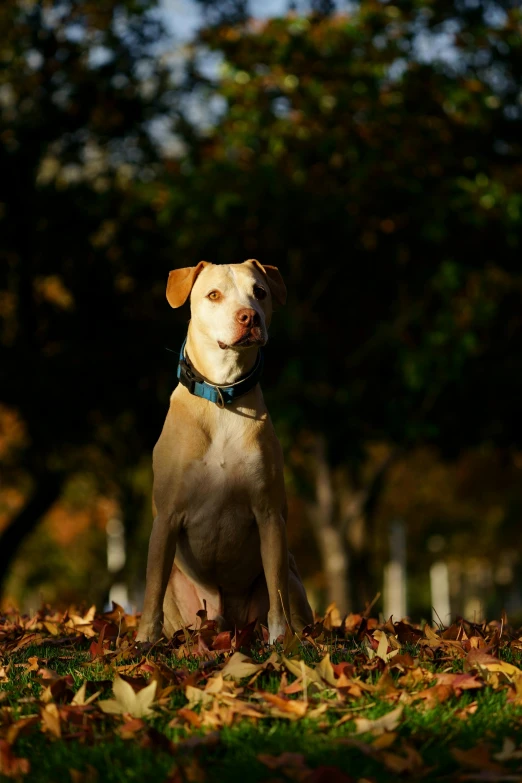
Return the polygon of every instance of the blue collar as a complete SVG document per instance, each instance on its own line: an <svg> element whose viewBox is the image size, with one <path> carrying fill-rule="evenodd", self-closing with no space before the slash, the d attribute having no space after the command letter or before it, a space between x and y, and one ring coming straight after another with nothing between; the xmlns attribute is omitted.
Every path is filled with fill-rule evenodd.
<svg viewBox="0 0 522 783"><path fill-rule="evenodd" d="M258 382L261 376L264 362L262 350L260 349L253 369L247 375L230 385L218 385L210 383L193 368L188 357L185 352L186 338L181 349L177 372L177 376L181 384L185 386L191 394L216 403L220 408L231 404L251 390Z"/></svg>

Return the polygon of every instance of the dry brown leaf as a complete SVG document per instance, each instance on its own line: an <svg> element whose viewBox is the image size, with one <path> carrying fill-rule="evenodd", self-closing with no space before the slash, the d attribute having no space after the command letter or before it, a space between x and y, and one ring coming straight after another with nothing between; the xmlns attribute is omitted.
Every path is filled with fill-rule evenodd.
<svg viewBox="0 0 522 783"><path fill-rule="evenodd" d="M10 745L14 745L15 742L19 735L25 733L26 729L33 727L39 720L39 716L33 715L28 717L22 718L17 721L8 728L6 736L6 740Z"/></svg>
<svg viewBox="0 0 522 783"><path fill-rule="evenodd" d="M417 701L421 700L424 701L425 707L429 709L433 708L445 701L453 695L454 695L454 691L451 685L438 684L415 694L412 694L412 701Z"/></svg>
<svg viewBox="0 0 522 783"><path fill-rule="evenodd" d="M475 701L470 704L456 712L455 715L458 719L463 720L467 720L469 716L475 714L478 708L478 702Z"/></svg>
<svg viewBox="0 0 522 783"><path fill-rule="evenodd" d="M424 766L423 759L416 749L410 745L403 744L400 750L400 754L387 751L382 752L379 756L380 759L389 770L395 774L414 773L420 772Z"/></svg>
<svg viewBox="0 0 522 783"><path fill-rule="evenodd" d="M460 765L471 769L484 770L498 774L502 774L505 770L501 765L492 760L489 747L482 743L466 750L458 748L451 748L451 754Z"/></svg>
<svg viewBox="0 0 522 783"><path fill-rule="evenodd" d="M474 675L466 673L464 674L442 673L434 675L439 685L449 685L458 693L464 690L469 690L480 689L484 687L484 683Z"/></svg>
<svg viewBox="0 0 522 783"><path fill-rule="evenodd" d="M374 748L380 750L388 748L395 743L398 735L397 732L385 732L385 733L378 735L371 745L373 749Z"/></svg>
<svg viewBox="0 0 522 783"><path fill-rule="evenodd" d="M302 754L290 752L284 752L278 756L274 756L267 754L259 754L257 757L259 761L271 770L276 770L292 780L299 781L303 781L310 777L311 771L307 765Z"/></svg>
<svg viewBox="0 0 522 783"><path fill-rule="evenodd" d="M293 719L297 719L302 717L306 714L308 706L308 702L296 700L286 699L276 695L264 692L266 693L261 693L262 698L273 706L271 712L274 716Z"/></svg>
<svg viewBox="0 0 522 783"><path fill-rule="evenodd" d="M116 733L123 739L134 739L137 733L147 728L147 724L140 718L135 718L123 724L116 728Z"/></svg>
<svg viewBox="0 0 522 783"><path fill-rule="evenodd" d="M5 739L0 739L0 774L9 778L18 778L23 775L27 775L30 770L30 763L28 759L23 758L19 758L15 756L9 743Z"/></svg>
<svg viewBox="0 0 522 783"><path fill-rule="evenodd" d="M184 720L194 727L199 728L202 724L202 718L197 713L192 710L188 708L182 708L177 711L177 715Z"/></svg>
<svg viewBox="0 0 522 783"><path fill-rule="evenodd" d="M69 769L69 773L71 777L71 783L98 783L99 777L98 773L96 769L90 765L88 765L87 770L83 772L73 769Z"/></svg>

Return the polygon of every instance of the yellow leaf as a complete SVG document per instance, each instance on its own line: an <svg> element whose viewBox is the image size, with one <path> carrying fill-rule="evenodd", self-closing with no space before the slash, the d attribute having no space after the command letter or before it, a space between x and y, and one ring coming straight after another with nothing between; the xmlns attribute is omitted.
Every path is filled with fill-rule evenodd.
<svg viewBox="0 0 522 783"><path fill-rule="evenodd" d="M315 672L319 675L321 679L331 686L335 688L339 686L339 681L335 677L334 671L330 659L330 655L326 654L321 661L317 664L315 668Z"/></svg>
<svg viewBox="0 0 522 783"><path fill-rule="evenodd" d="M223 677L221 673L218 673L217 676L210 678L207 682L204 689L206 693L215 694L221 693L223 689L224 683Z"/></svg>
<svg viewBox="0 0 522 783"><path fill-rule="evenodd" d="M86 682L84 682L72 699L71 704L77 706L85 706L90 704L96 700L101 693L101 691L97 692L86 699Z"/></svg>
<svg viewBox="0 0 522 783"><path fill-rule="evenodd" d="M187 685L185 691L185 695L188 701L187 708L191 709L194 705L200 704L204 706L211 704L213 700L213 696L205 691L190 685Z"/></svg>
<svg viewBox="0 0 522 783"><path fill-rule="evenodd" d="M61 737L60 717L57 705L53 703L48 703L41 711L42 725L42 730L51 734L57 738Z"/></svg>
<svg viewBox="0 0 522 783"><path fill-rule="evenodd" d="M510 663L498 660L499 662L482 664L477 664L480 669L484 669L489 672L503 674L510 679L517 679L522 676L522 670Z"/></svg>
<svg viewBox="0 0 522 783"><path fill-rule="evenodd" d="M398 726L404 709L402 705L399 705L398 707L380 718L373 720L366 718L356 718L355 721L357 734L369 732L376 734L381 734L387 731L394 731Z"/></svg>
<svg viewBox="0 0 522 783"><path fill-rule="evenodd" d="M283 656L282 661L288 671L295 676L299 678L300 677L306 678L307 684L314 684L320 688L321 690L324 689L324 684L318 671L317 668L313 669L305 665L303 666L301 661L292 660L288 659Z"/></svg>
<svg viewBox="0 0 522 783"><path fill-rule="evenodd" d="M251 658L237 651L231 656L222 670L222 675L225 679L228 677L237 680L251 676L267 668L268 664L278 668L279 662L278 655L274 653L264 662L260 664L254 663Z"/></svg>
<svg viewBox="0 0 522 783"><path fill-rule="evenodd" d="M154 701L157 685L157 681L153 680L150 684L137 693L135 693L131 685L117 675L116 676L113 685L114 700L103 700L98 703L103 712L110 714L130 714L132 717L139 718L152 714L151 706Z"/></svg>
<svg viewBox="0 0 522 783"><path fill-rule="evenodd" d="M378 648L375 655L386 663L394 656L398 654L399 650L398 649L392 650L389 654L387 651L389 644L388 638L383 631L375 631L373 635L378 641Z"/></svg>

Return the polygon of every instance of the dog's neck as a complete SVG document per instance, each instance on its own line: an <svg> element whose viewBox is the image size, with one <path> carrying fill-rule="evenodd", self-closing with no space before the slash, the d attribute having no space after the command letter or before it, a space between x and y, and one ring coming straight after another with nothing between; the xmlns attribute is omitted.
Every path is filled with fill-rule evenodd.
<svg viewBox="0 0 522 783"><path fill-rule="evenodd" d="M194 328L189 324L186 346L185 350L192 365L205 379L211 383L219 385L226 385L234 383L252 370L255 364L258 352L258 346L244 347L239 349L229 348L221 349L217 342L208 338L200 333L194 334Z"/></svg>

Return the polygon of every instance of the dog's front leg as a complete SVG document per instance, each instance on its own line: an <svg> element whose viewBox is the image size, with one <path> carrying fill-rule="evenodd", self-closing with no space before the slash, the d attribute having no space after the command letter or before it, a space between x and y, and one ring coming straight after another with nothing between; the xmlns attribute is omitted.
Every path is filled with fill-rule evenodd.
<svg viewBox="0 0 522 783"><path fill-rule="evenodd" d="M284 635L287 625L287 618L290 619L288 590L289 572L288 554L286 538L286 527L282 516L275 514L257 516L260 538L262 562L269 596L268 626L270 642L275 642L280 635Z"/></svg>
<svg viewBox="0 0 522 783"><path fill-rule="evenodd" d="M157 516L154 521L149 543L146 576L146 587L144 601L144 606L136 641L141 642L156 642L163 634L163 602L169 578L172 570L176 549L177 529L173 519L167 519Z"/></svg>

